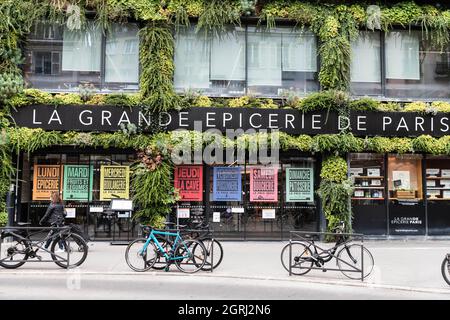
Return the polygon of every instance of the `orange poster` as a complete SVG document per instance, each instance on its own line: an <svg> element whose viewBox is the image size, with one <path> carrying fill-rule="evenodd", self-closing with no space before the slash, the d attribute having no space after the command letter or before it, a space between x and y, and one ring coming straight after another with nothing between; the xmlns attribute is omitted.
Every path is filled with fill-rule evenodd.
<svg viewBox="0 0 450 320"><path fill-rule="evenodd" d="M43 200L45 201L50 200L51 193L55 191L59 192L61 188L61 167L63 166L57 165L34 165L33 188L33 193L32 200Z"/></svg>

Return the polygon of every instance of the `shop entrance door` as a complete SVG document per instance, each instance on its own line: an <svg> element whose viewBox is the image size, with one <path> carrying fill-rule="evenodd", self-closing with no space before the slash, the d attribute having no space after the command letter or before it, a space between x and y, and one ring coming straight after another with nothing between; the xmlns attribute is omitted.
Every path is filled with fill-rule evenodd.
<svg viewBox="0 0 450 320"><path fill-rule="evenodd" d="M423 165L423 159L422 155L414 155L409 154L405 155L388 155L388 183L389 197L388 218L388 229L390 235L426 235L425 207L423 189L422 169Z"/></svg>

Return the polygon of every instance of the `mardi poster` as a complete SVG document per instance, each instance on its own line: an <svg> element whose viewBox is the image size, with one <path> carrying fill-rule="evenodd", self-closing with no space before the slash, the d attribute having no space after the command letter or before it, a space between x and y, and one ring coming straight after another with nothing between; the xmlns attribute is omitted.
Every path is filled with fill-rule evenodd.
<svg viewBox="0 0 450 320"><path fill-rule="evenodd" d="M63 194L63 200L86 201L92 201L93 177L93 165L64 165Z"/></svg>
<svg viewBox="0 0 450 320"><path fill-rule="evenodd" d="M271 167L254 167L250 169L250 201L255 202L278 202L278 169Z"/></svg>
<svg viewBox="0 0 450 320"><path fill-rule="evenodd" d="M242 182L241 173L241 167L214 167L213 172L213 201L241 201L242 194L241 187Z"/></svg>
<svg viewBox="0 0 450 320"><path fill-rule="evenodd" d="M314 200L313 191L314 193L313 182L313 168L287 168L286 171L286 202L308 202Z"/></svg>
<svg viewBox="0 0 450 320"><path fill-rule="evenodd" d="M61 185L61 165L34 165L33 186L33 193L32 200L44 200L49 201L52 192L59 192Z"/></svg>
<svg viewBox="0 0 450 320"><path fill-rule="evenodd" d="M115 195L122 199L129 199L129 166L102 165L100 169L100 199L101 201L113 199L117 197L112 196Z"/></svg>
<svg viewBox="0 0 450 320"><path fill-rule="evenodd" d="M180 197L181 197L180 201L203 201L203 167L194 165L183 165L181 166L176 166L175 169L174 180L174 184L175 188L179 190Z"/></svg>

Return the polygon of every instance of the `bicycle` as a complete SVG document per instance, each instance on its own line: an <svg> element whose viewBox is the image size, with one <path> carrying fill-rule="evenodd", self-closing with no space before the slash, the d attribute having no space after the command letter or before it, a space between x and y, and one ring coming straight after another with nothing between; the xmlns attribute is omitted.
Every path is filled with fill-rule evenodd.
<svg viewBox="0 0 450 320"><path fill-rule="evenodd" d="M223 248L220 242L212 237L212 234L210 229L209 224L204 224L204 222L200 222L192 224L184 225L179 225L180 232L184 233L190 239L195 239L201 241L205 247L207 255L205 266L201 269L204 271L211 271L211 265L214 270L219 266L223 259ZM166 226L171 225L176 225L175 223L169 222L165 222ZM159 268L156 265L155 269Z"/></svg>
<svg viewBox="0 0 450 320"><path fill-rule="evenodd" d="M441 272L443 277L446 282L446 283L450 285L450 254L447 254L444 259L441 265Z"/></svg>
<svg viewBox="0 0 450 320"><path fill-rule="evenodd" d="M10 227L3 230L0 235L1 242L0 245L0 266L9 269L14 269L19 267L26 263L29 258L35 258L43 262L42 256L37 253L40 251L50 253L53 262L62 268L68 268L80 266L86 259L88 252L88 247L83 238L74 231L72 226L54 227L49 228L27 227L31 223L19 223L17 227ZM49 233L43 240L32 240L32 237L49 230L54 230L58 231L51 235ZM55 253L56 244L61 244L67 255L64 257ZM43 244L51 239L50 249L43 248ZM35 232L29 232L29 230L39 230Z"/></svg>
<svg viewBox="0 0 450 320"><path fill-rule="evenodd" d="M125 258L128 266L133 270L139 272L149 271L157 261L159 262L161 258L164 258L166 263L165 270L168 271L170 264L174 263L181 272L188 273L193 273L197 272L203 268L206 262L206 250L202 242L194 239L183 239L179 231L174 232L157 230L145 227L148 234L148 238L140 238L133 241L128 245L125 254ZM167 241L164 247L160 242L161 236L172 237L174 241Z"/></svg>
<svg viewBox="0 0 450 320"><path fill-rule="evenodd" d="M335 229L337 240L333 247L326 249L321 248L315 244L314 239L306 240L294 241L288 244L282 249L281 260L283 267L289 272L296 275L304 275L311 271L314 265L318 268L322 268L322 271L328 271L324 266L325 264L335 258L338 269L347 277L351 279L361 279L360 273L363 267L364 271L363 278L365 278L371 274L374 264L374 260L372 255L369 250L362 245L351 243L353 240L342 234L345 229L345 225L342 221L339 227ZM361 260L365 261L363 266ZM290 259L290 251L292 254Z"/></svg>

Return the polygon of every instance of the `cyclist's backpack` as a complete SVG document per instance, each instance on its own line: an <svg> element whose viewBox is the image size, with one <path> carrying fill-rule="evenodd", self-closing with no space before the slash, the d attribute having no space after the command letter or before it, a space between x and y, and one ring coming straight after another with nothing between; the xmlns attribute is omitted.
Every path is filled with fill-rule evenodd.
<svg viewBox="0 0 450 320"><path fill-rule="evenodd" d="M86 243L90 241L90 237L86 234L85 234L80 226L75 224L70 224L71 230L74 234L76 234L80 236L84 239Z"/></svg>

